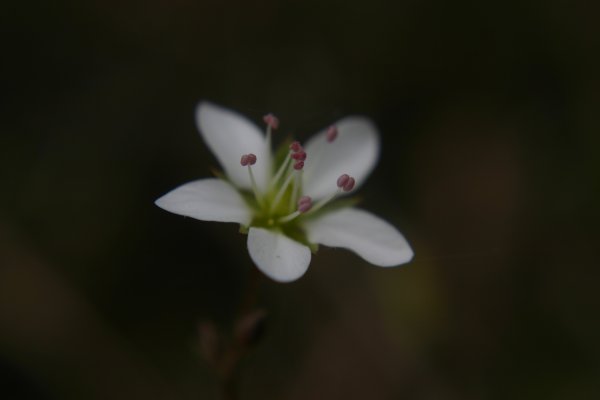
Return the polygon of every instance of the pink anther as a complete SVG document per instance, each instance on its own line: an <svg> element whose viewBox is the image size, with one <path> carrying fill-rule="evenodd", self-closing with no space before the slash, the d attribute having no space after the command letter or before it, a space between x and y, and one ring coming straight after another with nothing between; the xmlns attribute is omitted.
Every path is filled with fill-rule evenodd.
<svg viewBox="0 0 600 400"><path fill-rule="evenodd" d="M247 156L247 165L254 165L256 163L257 159L256 155L249 153Z"/></svg>
<svg viewBox="0 0 600 400"><path fill-rule="evenodd" d="M302 161L296 161L293 166L294 169L297 170L302 170L304 166L304 162Z"/></svg>
<svg viewBox="0 0 600 400"><path fill-rule="evenodd" d="M291 155L292 159L299 161L305 161L307 157L306 153L304 151L300 151L295 153L294 153Z"/></svg>
<svg viewBox="0 0 600 400"><path fill-rule="evenodd" d="M263 117L263 121L270 127L273 129L278 129L279 125L279 119L272 114L270 113Z"/></svg>
<svg viewBox="0 0 600 400"><path fill-rule="evenodd" d="M303 148L299 141L295 141L291 143L289 147L293 152L298 152L303 151Z"/></svg>
<svg viewBox="0 0 600 400"><path fill-rule="evenodd" d="M242 166L247 166L248 164L248 156L249 155L245 154L241 156L241 160L240 162Z"/></svg>
<svg viewBox="0 0 600 400"><path fill-rule="evenodd" d="M301 196L298 200L298 204L304 203L307 202L312 202L312 198L309 196L308 196L304 195L306 196Z"/></svg>
<svg viewBox="0 0 600 400"><path fill-rule="evenodd" d="M312 208L312 200L310 196L302 196L298 201L298 210L302 213L304 213L308 211Z"/></svg>
<svg viewBox="0 0 600 400"><path fill-rule="evenodd" d="M350 179L350 177L348 174L344 174L340 176L337 181L337 187L342 188L345 186Z"/></svg>
<svg viewBox="0 0 600 400"><path fill-rule="evenodd" d="M336 139L338 135L338 131L336 126L332 125L327 130L326 134L326 138L327 142L331 143L332 142Z"/></svg>
<svg viewBox="0 0 600 400"><path fill-rule="evenodd" d="M352 177L351 176L345 184L344 183L343 189L345 192L349 192L350 191L354 188L355 184L355 179Z"/></svg>

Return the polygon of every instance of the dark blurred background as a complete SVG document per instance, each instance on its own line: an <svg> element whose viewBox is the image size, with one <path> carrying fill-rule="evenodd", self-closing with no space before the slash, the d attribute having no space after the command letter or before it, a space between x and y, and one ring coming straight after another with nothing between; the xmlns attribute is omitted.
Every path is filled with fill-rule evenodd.
<svg viewBox="0 0 600 400"><path fill-rule="evenodd" d="M181 183L207 176L217 164L195 130L193 109L204 98L238 111L258 122L267 111L280 116L282 133L303 140L342 116L360 113L371 117L380 129L384 146L379 165L362 191L362 206L391 221L406 235L417 253L413 263L393 270L374 267L347 251L322 248L304 278L290 285L263 281L259 302L270 312L264 339L243 362L241 399L600 399L599 245L600 201L600 78L598 4L586 1L311 1L167 0L59 2L18 2L2 5L0 83L0 386L1 399L218 399L218 379L198 352L197 323L213 319L224 332L230 326L251 264L243 237L233 224L202 223L170 214L153 206L153 200Z"/></svg>

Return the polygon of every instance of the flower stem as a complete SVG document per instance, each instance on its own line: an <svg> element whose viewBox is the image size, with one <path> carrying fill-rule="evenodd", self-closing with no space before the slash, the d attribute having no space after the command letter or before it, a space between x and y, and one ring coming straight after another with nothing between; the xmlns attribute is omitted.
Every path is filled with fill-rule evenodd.
<svg viewBox="0 0 600 400"><path fill-rule="evenodd" d="M253 332L237 331L234 325L234 330L230 344L224 351L222 355L217 369L221 379L221 398L224 400L235 400L239 399L239 387L241 374L240 363L252 344L252 337ZM253 312L256 316L256 306L262 276L257 268L252 267L249 274L244 291L241 296L237 314L235 319L238 323L244 319L252 318Z"/></svg>

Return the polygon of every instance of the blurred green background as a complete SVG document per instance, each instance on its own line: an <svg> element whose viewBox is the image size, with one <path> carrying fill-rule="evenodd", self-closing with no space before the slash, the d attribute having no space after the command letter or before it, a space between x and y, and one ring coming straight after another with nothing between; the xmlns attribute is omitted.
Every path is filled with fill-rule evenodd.
<svg viewBox="0 0 600 400"><path fill-rule="evenodd" d="M241 399L600 399L599 253L600 193L600 32L598 3L578 1L290 1L174 0L9 3L1 10L0 120L0 399L217 399L216 375L198 355L197 323L210 318L225 330L230 326L251 263L236 225L198 222L163 212L152 201L181 183L207 176L217 164L195 130L193 109L204 98L240 112L259 122L262 115L271 111L281 119L281 131L303 140L340 117L359 113L371 117L380 129L384 146L379 165L362 191L362 206L391 221L405 234L417 253L413 263L397 269L374 268L348 251L321 248L305 277L293 284L262 283L260 302L270 312L265 337L243 362Z"/></svg>

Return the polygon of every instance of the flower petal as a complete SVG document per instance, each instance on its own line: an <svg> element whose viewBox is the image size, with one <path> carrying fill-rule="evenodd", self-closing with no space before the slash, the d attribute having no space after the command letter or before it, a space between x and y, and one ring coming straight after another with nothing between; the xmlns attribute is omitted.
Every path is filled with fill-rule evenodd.
<svg viewBox="0 0 600 400"><path fill-rule="evenodd" d="M414 255L412 250L402 234L386 221L366 211L354 208L347 208L332 212L305 224L305 228L310 241L328 246L346 248L354 252L372 264L379 266L393 266L409 262Z"/></svg>
<svg viewBox="0 0 600 400"><path fill-rule="evenodd" d="M314 198L323 198L337 191L336 181L340 175L347 174L355 178L356 182L355 189L363 183L376 164L379 153L379 139L376 127L370 120L362 117L347 117L336 123L338 134L337 138L330 144L327 140L327 129L321 132L309 140L305 146L307 157L306 165L304 169L304 193Z"/></svg>
<svg viewBox="0 0 600 400"><path fill-rule="evenodd" d="M311 258L311 253L308 247L293 240L280 233L260 228L250 228L248 236L248 248L250 256L258 268L269 277L280 282L289 282L300 278L306 271L309 265Z"/></svg>
<svg viewBox="0 0 600 400"><path fill-rule="evenodd" d="M232 185L222 180L210 178L187 183L171 191L155 201L156 205L168 211L173 213L206 221L229 222L234 222L246 225L250 223L252 216L251 211L241 196Z"/></svg>
<svg viewBox="0 0 600 400"><path fill-rule="evenodd" d="M257 162L252 168L259 189L266 189L271 171L271 155L265 137L256 125L245 117L239 114L208 102L201 102L196 109L196 123L204 140L219 161L229 178L237 186L245 189L252 187L247 169L240 165L240 159L243 154L254 153L257 158Z"/></svg>

